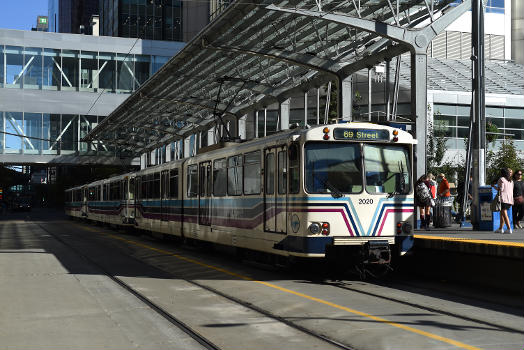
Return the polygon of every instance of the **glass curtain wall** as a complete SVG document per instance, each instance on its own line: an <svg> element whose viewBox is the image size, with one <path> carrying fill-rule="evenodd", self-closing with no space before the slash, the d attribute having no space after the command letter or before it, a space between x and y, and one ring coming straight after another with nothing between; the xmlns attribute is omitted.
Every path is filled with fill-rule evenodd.
<svg viewBox="0 0 524 350"><path fill-rule="evenodd" d="M447 138L446 143L448 149L465 149L464 139L469 136L470 106L434 104L434 129L440 131ZM524 108L486 107L486 122L495 124L501 133L506 133L508 138L514 140L515 146L520 149L524 149ZM498 148L503 141L501 135L500 139L488 145L488 149Z"/></svg>
<svg viewBox="0 0 524 350"><path fill-rule="evenodd" d="M96 145L89 146L88 144L80 141L83 137L97 125L105 117L99 116L31 113L13 112L0 112L0 153L48 154L68 154L79 152L82 154L96 154ZM112 148L100 143L100 149L104 154L111 155L114 153Z"/></svg>
<svg viewBox="0 0 524 350"><path fill-rule="evenodd" d="M137 89L164 64L168 61L169 57L160 56L125 54L40 48L8 46L0 45L0 88L13 88L76 91L95 92L102 91L112 93L131 93Z"/></svg>

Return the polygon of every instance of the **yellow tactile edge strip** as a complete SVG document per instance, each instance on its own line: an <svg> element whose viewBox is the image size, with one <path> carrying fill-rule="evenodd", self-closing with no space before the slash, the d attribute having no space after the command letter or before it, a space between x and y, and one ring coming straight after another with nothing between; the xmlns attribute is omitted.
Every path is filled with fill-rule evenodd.
<svg viewBox="0 0 524 350"><path fill-rule="evenodd" d="M500 246L515 247L524 248L524 243L516 242L497 241L491 240L481 240L477 239L459 238L455 237L437 236L420 235L416 234L414 238L422 239L437 240L450 241L470 243L478 244L495 245Z"/></svg>

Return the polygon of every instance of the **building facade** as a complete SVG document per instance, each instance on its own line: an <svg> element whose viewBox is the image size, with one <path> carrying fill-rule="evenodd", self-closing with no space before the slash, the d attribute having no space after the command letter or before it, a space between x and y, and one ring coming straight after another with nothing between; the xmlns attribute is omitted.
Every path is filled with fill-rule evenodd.
<svg viewBox="0 0 524 350"><path fill-rule="evenodd" d="M91 155L93 159L81 158L85 161L93 161L100 155L115 156L113 150L102 143L88 145L79 141L85 135L141 85L178 51L183 47L183 43L155 41L67 34L0 29L0 163L18 163L75 162L74 157Z"/></svg>
<svg viewBox="0 0 524 350"><path fill-rule="evenodd" d="M48 0L49 32L81 34L91 34L91 16L99 14L99 0Z"/></svg>

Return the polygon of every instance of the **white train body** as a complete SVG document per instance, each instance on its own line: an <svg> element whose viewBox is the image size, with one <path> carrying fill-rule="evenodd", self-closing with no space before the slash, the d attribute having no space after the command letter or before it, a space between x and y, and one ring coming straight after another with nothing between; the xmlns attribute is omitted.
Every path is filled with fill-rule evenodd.
<svg viewBox="0 0 524 350"><path fill-rule="evenodd" d="M406 252L412 245L411 225L414 209L412 165L414 140L409 133L387 126L364 123L346 123L308 129L296 129L242 143L231 143L187 159L179 160L67 190L66 214L117 225L132 225L145 230L280 255L319 258L328 255L346 255L351 252L361 261L372 263L389 263L391 247L398 253Z"/></svg>

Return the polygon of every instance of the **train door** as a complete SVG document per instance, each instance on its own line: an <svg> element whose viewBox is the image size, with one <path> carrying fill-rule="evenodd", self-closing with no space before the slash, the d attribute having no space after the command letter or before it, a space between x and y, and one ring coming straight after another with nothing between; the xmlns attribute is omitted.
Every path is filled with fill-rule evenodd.
<svg viewBox="0 0 524 350"><path fill-rule="evenodd" d="M133 219L136 217L136 190L135 181L136 181L135 177L130 177L128 180L129 197L127 205L127 211L128 209L127 216L128 218Z"/></svg>
<svg viewBox="0 0 524 350"><path fill-rule="evenodd" d="M169 195L169 171L164 169L161 173L161 192L160 196L161 204L160 202L161 208L161 220L164 221L168 221L169 213L169 205L168 201Z"/></svg>
<svg viewBox="0 0 524 350"><path fill-rule="evenodd" d="M209 226L211 223L211 193L212 189L211 182L212 175L211 168L211 162L202 162L199 166L199 224Z"/></svg>
<svg viewBox="0 0 524 350"><path fill-rule="evenodd" d="M264 223L264 231L272 232L276 232L276 209L277 205L276 186L276 148L264 149Z"/></svg>
<svg viewBox="0 0 524 350"><path fill-rule="evenodd" d="M284 234L287 233L287 162L287 148L288 147L284 146L276 149L276 153L277 161L276 178L277 176L276 185L276 214L275 212L276 223L275 232Z"/></svg>

